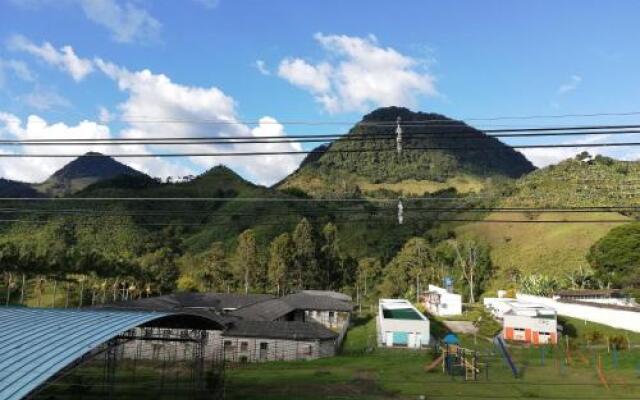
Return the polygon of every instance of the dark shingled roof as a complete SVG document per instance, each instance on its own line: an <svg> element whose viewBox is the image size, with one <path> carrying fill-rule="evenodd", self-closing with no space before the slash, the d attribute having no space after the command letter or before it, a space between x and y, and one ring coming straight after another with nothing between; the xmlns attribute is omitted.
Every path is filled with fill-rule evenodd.
<svg viewBox="0 0 640 400"><path fill-rule="evenodd" d="M233 337L253 337L275 339L306 340L330 340L338 337L337 333L326 328L318 323L312 322L286 321L238 321L231 324L231 326L224 332L224 336Z"/></svg>
<svg viewBox="0 0 640 400"><path fill-rule="evenodd" d="M199 308L212 309L218 311L241 308L274 298L274 296L266 294L250 294L212 293L179 293L173 294L110 304L103 306L110 308L138 309L142 310L163 311L173 311L188 308Z"/></svg>
<svg viewBox="0 0 640 400"><path fill-rule="evenodd" d="M241 318L244 320L255 321L274 321L294 311L296 309L281 299L271 299L265 301L250 305L231 312L230 315Z"/></svg>
<svg viewBox="0 0 640 400"><path fill-rule="evenodd" d="M332 297L301 292L299 293L292 294L282 297L282 300L291 306L296 309L303 310L332 311L352 312L353 307L352 303L340 300Z"/></svg>

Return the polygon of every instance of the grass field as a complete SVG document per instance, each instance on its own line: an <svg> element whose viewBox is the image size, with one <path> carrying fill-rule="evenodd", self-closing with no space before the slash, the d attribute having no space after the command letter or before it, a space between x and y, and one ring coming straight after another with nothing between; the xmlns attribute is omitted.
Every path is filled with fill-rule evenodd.
<svg viewBox="0 0 640 400"><path fill-rule="evenodd" d="M585 256L591 246L619 223L600 223L596 224L574 223L550 224L546 223L516 223L508 224L470 223L457 228L457 234L481 238L491 246L491 255L494 265L499 268L499 273L493 283L496 288L507 278L500 273L509 268L516 268L524 274L539 273L549 274L551 270L555 274L561 274L588 266ZM535 219L542 220L583 219L600 220L620 220L622 224L630 219L619 214L609 213L570 214L544 213L534 215L495 212L487 215L486 219L513 219L520 220Z"/></svg>
<svg viewBox="0 0 640 400"><path fill-rule="evenodd" d="M554 399L640 399L640 349L621 351L615 355L608 353L606 347L578 347L574 344L568 357L565 346L537 348L513 345L510 350L517 365L523 372L519 379L514 378L501 358L492 352L492 343L479 337L477 348L485 352L485 356L481 357L480 380L466 382L460 377L453 379L438 368L428 373L422 369L434 359L434 352L393 349L374 349L375 326L372 319L351 329L344 345L344 354L336 357L304 362L279 362L249 365L227 369L227 399L402 399L516 399L529 398ZM599 358L602 365L608 389L599 378L596 367ZM568 321L575 325L577 336L582 334L581 321ZM634 335L634 340L640 341L640 335ZM469 337L463 343L472 343ZM482 365L488 361L488 369Z"/></svg>

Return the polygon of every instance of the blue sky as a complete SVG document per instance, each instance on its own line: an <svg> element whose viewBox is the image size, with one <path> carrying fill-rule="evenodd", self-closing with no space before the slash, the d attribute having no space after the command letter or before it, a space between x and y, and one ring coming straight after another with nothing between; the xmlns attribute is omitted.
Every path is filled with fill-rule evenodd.
<svg viewBox="0 0 640 400"><path fill-rule="evenodd" d="M287 121L355 121L375 107L394 104L457 118L639 111L640 91L640 27L634 19L640 11L637 1L484 1L457 1L445 2L197 0L0 0L0 135L10 138L224 135L281 135L307 133L341 133L347 127L287 125ZM295 168L300 157L275 156L231 159L131 159L121 160L156 176L195 174L223 161L252 181L270 185ZM69 160L61 159L0 160L0 176L38 182ZM634 117L601 117L494 121L491 125L554 125L634 122ZM88 150L119 153L125 152L190 151L196 148L97 148L90 149L26 148L20 151L81 152ZM574 149L530 150L526 155L539 166L570 156ZM176 120L262 121L262 124L209 125L194 123L143 123L139 120ZM613 149L608 154L633 160L640 156L636 149ZM275 150L300 149L288 144L268 146ZM475 125L488 126L488 122L475 121ZM221 150L210 145L206 150Z"/></svg>

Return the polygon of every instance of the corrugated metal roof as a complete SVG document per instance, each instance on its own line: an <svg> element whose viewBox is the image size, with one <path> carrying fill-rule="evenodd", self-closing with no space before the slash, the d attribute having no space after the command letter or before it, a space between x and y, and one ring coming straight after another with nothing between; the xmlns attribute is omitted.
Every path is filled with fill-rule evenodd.
<svg viewBox="0 0 640 400"><path fill-rule="evenodd" d="M285 302L294 308L300 310L334 311L351 312L353 308L351 301L343 301L334 297L330 296L300 292L288 295L281 298L281 300Z"/></svg>
<svg viewBox="0 0 640 400"><path fill-rule="evenodd" d="M0 400L17 400L24 397L74 361L98 346L125 331L150 321L170 315L166 313L94 310L71 310L20 308L0 308Z"/></svg>

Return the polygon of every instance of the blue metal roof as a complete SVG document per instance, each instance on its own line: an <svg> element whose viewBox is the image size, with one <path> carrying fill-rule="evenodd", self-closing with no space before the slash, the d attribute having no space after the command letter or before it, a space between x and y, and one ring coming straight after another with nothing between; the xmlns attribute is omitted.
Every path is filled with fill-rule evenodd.
<svg viewBox="0 0 640 400"><path fill-rule="evenodd" d="M17 400L27 395L74 361L103 343L125 331L151 321L171 314L152 312L44 309L24 308L0 308L0 400Z"/></svg>

